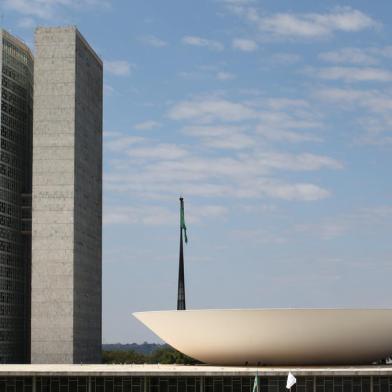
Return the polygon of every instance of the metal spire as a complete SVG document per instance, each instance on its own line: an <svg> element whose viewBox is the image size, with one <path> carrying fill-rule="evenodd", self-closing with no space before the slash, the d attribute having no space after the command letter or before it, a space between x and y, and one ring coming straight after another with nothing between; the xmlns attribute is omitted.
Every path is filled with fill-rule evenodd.
<svg viewBox="0 0 392 392"><path fill-rule="evenodd" d="M180 240L179 263L178 287L177 306L177 310L186 310L185 293L184 265L183 242L183 229L186 237L186 229L184 219L184 202L182 196L180 199Z"/></svg>

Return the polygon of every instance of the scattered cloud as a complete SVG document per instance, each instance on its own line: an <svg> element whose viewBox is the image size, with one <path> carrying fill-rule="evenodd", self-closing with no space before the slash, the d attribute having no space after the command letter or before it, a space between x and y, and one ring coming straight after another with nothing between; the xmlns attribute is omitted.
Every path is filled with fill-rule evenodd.
<svg viewBox="0 0 392 392"><path fill-rule="evenodd" d="M183 132L187 135L200 138L203 144L211 148L239 150L254 146L255 140L247 134L245 133L244 128L233 126L229 126L225 125L219 126L194 125L183 128Z"/></svg>
<svg viewBox="0 0 392 392"><path fill-rule="evenodd" d="M318 57L322 60L330 63L347 64L369 65L373 65L378 62L375 56L368 53L364 50L359 48L344 48L339 50L320 53Z"/></svg>
<svg viewBox="0 0 392 392"><path fill-rule="evenodd" d="M219 71L218 73L217 71L216 78L219 80L223 81L235 79L235 75L229 72L221 71Z"/></svg>
<svg viewBox="0 0 392 392"><path fill-rule="evenodd" d="M217 51L221 51L224 49L224 45L218 41L203 38L196 36L184 36L182 39L182 43L186 45L194 46L205 47L210 50Z"/></svg>
<svg viewBox="0 0 392 392"><path fill-rule="evenodd" d="M147 205L129 206L110 206L104 210L103 219L103 224L107 225L130 224L150 226L173 226L178 224L178 210L174 211L166 207L146 204ZM210 219L222 218L227 215L228 211L226 207L219 205L199 205L189 204L187 211L187 222L193 224L199 224Z"/></svg>
<svg viewBox="0 0 392 392"><path fill-rule="evenodd" d="M342 80L346 82L363 82L367 81L376 82L388 82L392 80L392 72L381 68L367 67L330 67L326 68L322 68L316 71L317 76L323 79L332 80Z"/></svg>
<svg viewBox="0 0 392 392"><path fill-rule="evenodd" d="M322 221L296 225L295 230L301 233L307 233L311 235L316 236L324 240L331 240L335 238L357 233L360 231L371 230L375 227L390 225L392 214L392 206L386 205L377 206L362 208L356 210L349 213L327 218Z"/></svg>
<svg viewBox="0 0 392 392"><path fill-rule="evenodd" d="M34 28L37 24L34 18L28 17L24 17L20 19L19 19L17 23L18 27L25 29L30 29Z"/></svg>
<svg viewBox="0 0 392 392"><path fill-rule="evenodd" d="M128 62L129 61L121 60L117 60L113 61L105 61L104 64L104 69L109 73L116 76L126 76L130 75L131 71L135 69L135 65Z"/></svg>
<svg viewBox="0 0 392 392"><path fill-rule="evenodd" d="M232 41L232 45L234 49L237 49L241 51L248 52L252 52L256 50L257 50L258 46L256 42L256 41L249 39L245 39L237 38Z"/></svg>
<svg viewBox="0 0 392 392"><path fill-rule="evenodd" d="M119 155L109 163L109 169L105 174L105 187L110 192L129 192L150 199L165 199L180 194L198 197L249 198L276 198L286 200L295 200L310 201L317 200L330 196L329 191L315 184L300 181L292 183L279 179L278 172L310 172L324 169L333 170L343 169L342 163L330 157L308 153L290 154L267 149L256 143L255 134L250 134L246 126L228 125L191 124L195 118L194 111L182 110L172 112L172 119L190 122L183 129L183 133L200 139L201 143L207 150L196 147L194 143L183 145L156 142L152 139L137 139L120 136L111 139L109 148L118 149L124 156ZM226 112L222 113L222 106L216 105L217 113L208 111L206 115L219 121L227 118ZM272 100L269 105L279 108L301 104L301 102ZM246 111L241 115L253 117L255 113ZM224 151L233 151L228 156ZM243 149L247 149L246 155L242 153ZM223 154L216 154L216 151L223 151ZM200 109L203 117L205 109ZM237 121L238 114L232 119ZM242 103L240 108L247 108Z"/></svg>
<svg viewBox="0 0 392 392"><path fill-rule="evenodd" d="M178 103L171 108L168 113L169 118L176 120L195 120L204 122L208 122L213 120L228 121L240 121L251 118L254 118L258 116L257 112L251 108L241 103L238 103L218 98L200 99L190 101L183 101Z"/></svg>
<svg viewBox="0 0 392 392"><path fill-rule="evenodd" d="M319 53L319 59L330 63L341 64L369 65L374 65L378 64L381 60L386 59L392 59L392 46L386 46L384 47L377 47L359 48L351 47L343 48L333 51Z"/></svg>
<svg viewBox="0 0 392 392"><path fill-rule="evenodd" d="M115 134L109 135L115 138L105 141L105 148L110 151L117 152L123 151L127 149L132 145L140 143L144 141L145 141L145 139L141 137L133 136L124 136L116 137L117 135Z"/></svg>
<svg viewBox="0 0 392 392"><path fill-rule="evenodd" d="M354 111L360 109L360 113L357 117L357 123L364 129L365 133L359 137L358 141L368 144L377 144L382 145L392 143L392 117L391 113L392 109L392 95L389 91L385 92L376 90L367 90L336 88L317 89L315 96L336 105L341 109Z"/></svg>
<svg viewBox="0 0 392 392"><path fill-rule="evenodd" d="M270 60L273 64L274 63L281 65L290 65L295 64L301 61L303 59L302 58L299 54L295 53L275 53L271 55Z"/></svg>
<svg viewBox="0 0 392 392"><path fill-rule="evenodd" d="M147 121L135 124L133 127L134 129L139 130L148 130L160 127L161 124L158 122L150 120L151 121Z"/></svg>
<svg viewBox="0 0 392 392"><path fill-rule="evenodd" d="M258 229L243 229L233 230L230 234L231 237L237 240L239 239L242 241L247 241L253 245L260 245L260 244L264 245L268 244L281 245L287 243L288 239L285 234L279 233L274 233L269 230L265 229L261 229L257 228Z"/></svg>
<svg viewBox="0 0 392 392"><path fill-rule="evenodd" d="M364 13L350 7L337 7L327 13L284 13L268 14L260 11L250 4L244 3L229 3L228 8L233 12L255 26L258 31L276 38L293 39L298 38L307 39L324 38L330 36L336 32L358 32L367 29L375 29L379 27L380 23Z"/></svg>
<svg viewBox="0 0 392 392"><path fill-rule="evenodd" d="M166 47L168 44L167 42L153 35L147 35L140 38L140 41L145 44L153 47L160 48Z"/></svg>
<svg viewBox="0 0 392 392"><path fill-rule="evenodd" d="M76 1L72 0L3 0L3 6L7 9L29 17L37 18L45 20L52 20L59 16L63 10L68 9L79 10L85 8L106 7L110 6L111 2L110 0L80 0Z"/></svg>
<svg viewBox="0 0 392 392"><path fill-rule="evenodd" d="M150 226L171 225L178 220L177 214L166 208L158 206L141 205L136 207L118 206L109 207L104 210L103 219L103 225L134 224Z"/></svg>
<svg viewBox="0 0 392 392"><path fill-rule="evenodd" d="M128 150L127 153L130 157L135 158L152 161L159 160L163 160L170 161L185 157L189 152L185 149L180 147L174 144L167 144L164 143L151 146L136 147Z"/></svg>
<svg viewBox="0 0 392 392"><path fill-rule="evenodd" d="M234 102L220 97L214 98L199 97L192 100L182 101L172 106L168 113L169 118L179 121L188 121L197 123L196 127L187 127L192 130L195 135L195 128L201 132L208 131L213 135L223 137L225 142L219 142L220 146L226 145L232 148L241 149L256 143L254 139L251 144L248 134L238 132L239 127L228 127L227 124L241 122L247 126L241 128L252 132L254 137L258 136L265 141L298 143L305 142L321 142L322 138L315 132L322 127L322 122L315 111L310 110L310 106L305 100L291 99L264 99L255 103L247 102ZM207 140L214 145L218 144L203 134L203 141ZM200 124L214 124L209 127L204 127ZM235 148L235 141L239 142ZM216 126L217 122L222 124Z"/></svg>

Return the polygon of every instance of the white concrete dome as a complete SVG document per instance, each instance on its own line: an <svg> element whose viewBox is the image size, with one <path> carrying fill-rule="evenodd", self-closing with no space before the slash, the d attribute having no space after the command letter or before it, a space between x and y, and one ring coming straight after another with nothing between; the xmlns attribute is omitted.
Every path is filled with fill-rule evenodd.
<svg viewBox="0 0 392 392"><path fill-rule="evenodd" d="M170 345L185 354L208 364L225 365L297 365L321 365L366 364L388 357L392 354L392 309L255 309L239 310L200 310L136 312L134 316Z"/></svg>

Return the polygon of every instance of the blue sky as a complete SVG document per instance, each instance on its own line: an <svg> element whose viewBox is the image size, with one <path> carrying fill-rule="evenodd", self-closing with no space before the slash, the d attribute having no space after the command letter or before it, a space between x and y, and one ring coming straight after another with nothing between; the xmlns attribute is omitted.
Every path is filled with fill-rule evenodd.
<svg viewBox="0 0 392 392"><path fill-rule="evenodd" d="M2 0L1 5L5 27L32 45L34 26L76 24L105 62L104 120L104 187L103 308L104 342L137 342L159 340L130 316L133 311L171 309L176 305L179 224L178 197L184 195L189 241L186 250L187 308L392 306L390 278L392 274L392 180L392 50L391 33L392 3L388 0L370 1L337 1L167 0L135 1L113 0Z"/></svg>

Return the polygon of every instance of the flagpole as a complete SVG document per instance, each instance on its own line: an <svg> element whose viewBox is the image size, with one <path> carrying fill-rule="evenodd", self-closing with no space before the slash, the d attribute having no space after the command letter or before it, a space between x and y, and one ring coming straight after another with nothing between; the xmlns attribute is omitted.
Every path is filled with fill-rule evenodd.
<svg viewBox="0 0 392 392"><path fill-rule="evenodd" d="M179 263L178 287L177 306L177 310L186 310L185 293L184 265L183 239L183 222L184 206L184 202L182 197L180 197L180 240Z"/></svg>

